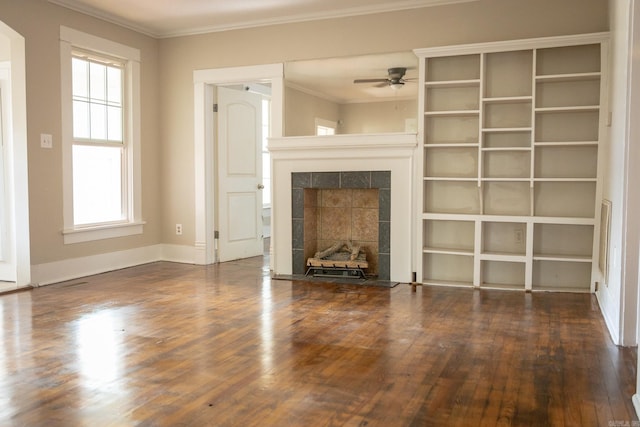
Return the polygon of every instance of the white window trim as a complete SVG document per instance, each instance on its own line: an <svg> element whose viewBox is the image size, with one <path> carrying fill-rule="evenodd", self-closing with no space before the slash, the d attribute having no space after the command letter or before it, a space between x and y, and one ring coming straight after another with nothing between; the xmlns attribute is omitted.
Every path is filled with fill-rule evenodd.
<svg viewBox="0 0 640 427"><path fill-rule="evenodd" d="M142 234L144 222L142 218L141 203L141 187L140 124L141 120L140 81L140 50L72 29L61 25L60 32L62 137L63 169L63 209L64 227L62 232L65 244ZM127 139L127 159L125 176L127 176L127 219L122 222L81 227L74 226L73 217L72 158L73 136L72 87L71 54L74 47L118 57L126 61L125 74L127 83L124 95L128 106L124 120L125 127L123 131Z"/></svg>

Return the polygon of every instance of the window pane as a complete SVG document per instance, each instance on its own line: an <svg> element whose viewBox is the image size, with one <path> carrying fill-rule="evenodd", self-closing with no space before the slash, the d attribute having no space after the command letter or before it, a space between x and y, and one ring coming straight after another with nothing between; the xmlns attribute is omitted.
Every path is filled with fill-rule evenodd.
<svg viewBox="0 0 640 427"><path fill-rule="evenodd" d="M121 105L122 101L122 70L118 68L108 67L107 70L107 99L110 104Z"/></svg>
<svg viewBox="0 0 640 427"><path fill-rule="evenodd" d="M90 65L90 96L92 100L106 101L106 68L104 65L91 62Z"/></svg>
<svg viewBox="0 0 640 427"><path fill-rule="evenodd" d="M74 145L73 150L73 192L74 224L81 225L120 220L124 219L122 202L123 198L121 177L122 173L122 147L90 146Z"/></svg>
<svg viewBox="0 0 640 427"><path fill-rule="evenodd" d="M90 138L89 125L89 105L87 102L77 101L73 101L73 132L74 138Z"/></svg>
<svg viewBox="0 0 640 427"><path fill-rule="evenodd" d="M80 97L86 99L88 96L88 62L77 58L72 58L72 89L73 97L76 98Z"/></svg>
<svg viewBox="0 0 640 427"><path fill-rule="evenodd" d="M123 141L122 128L122 109L118 107L107 107L108 120L108 131L108 140L113 141Z"/></svg>
<svg viewBox="0 0 640 427"><path fill-rule="evenodd" d="M106 126L107 114L107 108L105 105L97 104L91 104L90 114L91 114L90 120L91 126L91 139L107 140L107 130Z"/></svg>

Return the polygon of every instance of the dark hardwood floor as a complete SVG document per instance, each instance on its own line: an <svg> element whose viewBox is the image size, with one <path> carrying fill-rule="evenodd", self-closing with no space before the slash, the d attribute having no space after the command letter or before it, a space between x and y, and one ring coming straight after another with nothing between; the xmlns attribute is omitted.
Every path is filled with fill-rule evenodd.
<svg viewBox="0 0 640 427"><path fill-rule="evenodd" d="M26 291L0 296L0 426L477 426L588 426L637 425L631 399L635 387L637 350L615 347L609 338L594 295L537 293L421 287L414 294L406 283L391 289L270 279L261 257L206 267L169 263L155 263Z"/></svg>

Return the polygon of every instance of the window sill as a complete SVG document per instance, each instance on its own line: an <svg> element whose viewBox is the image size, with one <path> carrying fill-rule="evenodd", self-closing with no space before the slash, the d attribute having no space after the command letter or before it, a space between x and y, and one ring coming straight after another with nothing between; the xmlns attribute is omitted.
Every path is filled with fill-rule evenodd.
<svg viewBox="0 0 640 427"><path fill-rule="evenodd" d="M64 244L70 244L98 240L135 235L142 234L145 221L137 221L139 222L122 223L96 226L80 228L66 229L62 231L64 239Z"/></svg>

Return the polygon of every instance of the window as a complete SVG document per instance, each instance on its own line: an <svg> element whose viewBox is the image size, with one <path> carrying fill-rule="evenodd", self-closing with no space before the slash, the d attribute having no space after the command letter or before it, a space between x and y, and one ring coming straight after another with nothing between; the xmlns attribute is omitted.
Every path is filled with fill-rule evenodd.
<svg viewBox="0 0 640 427"><path fill-rule="evenodd" d="M61 41L63 133L62 137L64 186L64 233L65 244L142 233L140 186L139 112L140 108L139 89L140 67L138 50L61 26Z"/></svg>
<svg viewBox="0 0 640 427"><path fill-rule="evenodd" d="M125 155L125 142L123 136L123 105L122 100L123 78L123 64L99 57L90 57L82 52L74 52L72 59L73 135L72 159L73 167L73 208L74 222L76 226L126 220L126 214L123 210L126 191L122 184L123 168L123 159Z"/></svg>
<svg viewBox="0 0 640 427"><path fill-rule="evenodd" d="M335 135L337 124L337 122L327 120L319 118L315 118L316 131L316 135L321 136L331 135Z"/></svg>

